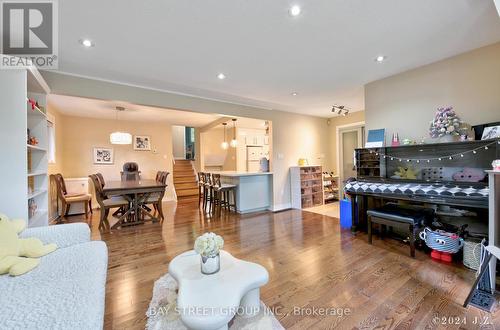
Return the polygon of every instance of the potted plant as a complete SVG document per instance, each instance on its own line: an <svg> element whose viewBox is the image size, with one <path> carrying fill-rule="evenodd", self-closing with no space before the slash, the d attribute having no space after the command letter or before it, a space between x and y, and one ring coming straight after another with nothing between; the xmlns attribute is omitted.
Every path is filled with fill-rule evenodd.
<svg viewBox="0 0 500 330"><path fill-rule="evenodd" d="M453 109L453 107L444 107L438 108L435 114L434 118L430 123L429 133L432 138L439 139L440 142L451 142L456 140L460 134L460 127L462 122Z"/></svg>
<svg viewBox="0 0 500 330"><path fill-rule="evenodd" d="M194 244L194 248L197 253L201 255L201 272L206 275L217 273L220 269L220 251L223 247L224 241L221 236L211 232L203 234L196 239Z"/></svg>

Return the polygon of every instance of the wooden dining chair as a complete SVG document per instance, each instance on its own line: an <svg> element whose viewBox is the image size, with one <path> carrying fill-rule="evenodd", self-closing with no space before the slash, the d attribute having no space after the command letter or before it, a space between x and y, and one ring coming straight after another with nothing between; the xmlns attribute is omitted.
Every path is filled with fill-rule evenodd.
<svg viewBox="0 0 500 330"><path fill-rule="evenodd" d="M95 174L98 178L101 184L101 185L103 189L105 185L105 181L104 178L102 174L98 172L98 173Z"/></svg>
<svg viewBox="0 0 500 330"><path fill-rule="evenodd" d="M56 173L58 174L51 175L51 179L55 181L56 185L58 199L60 200L61 204L61 215L58 214L58 218L67 216L69 211L72 204L78 204L83 203L85 211L85 216L88 220L89 212L92 213L92 203L91 205L92 195L86 193L78 194L68 194L64 178L61 173Z"/></svg>
<svg viewBox="0 0 500 330"><path fill-rule="evenodd" d="M162 205L162 201L166 191L166 190L167 185L164 190L162 192L158 193L151 194L148 198L146 202L148 204L152 204L155 211L155 214L158 214L160 218L160 222L164 220L164 217ZM156 176L156 181L166 184L168 176L171 173L164 171L158 171L157 175Z"/></svg>
<svg viewBox="0 0 500 330"><path fill-rule="evenodd" d="M98 172L98 173L94 174L96 175L98 180L101 185L102 188L106 187L105 186L105 180L103 174ZM121 207L117 209L112 215L116 217L124 214L125 213L127 208L125 207ZM104 196L107 198L115 198L116 196L108 195ZM116 197L120 198L122 196L118 196Z"/></svg>
<svg viewBox="0 0 500 330"><path fill-rule="evenodd" d="M96 199L100 207L100 216L99 229L110 229L110 225L108 219L110 209L115 208L128 208L129 202L125 198L117 196L110 198L104 195L102 186L98 176L94 174L89 176L94 186L95 194Z"/></svg>
<svg viewBox="0 0 500 330"><path fill-rule="evenodd" d="M155 179L155 180L160 182L161 178L162 174L163 176L164 171L157 171L157 173Z"/></svg>

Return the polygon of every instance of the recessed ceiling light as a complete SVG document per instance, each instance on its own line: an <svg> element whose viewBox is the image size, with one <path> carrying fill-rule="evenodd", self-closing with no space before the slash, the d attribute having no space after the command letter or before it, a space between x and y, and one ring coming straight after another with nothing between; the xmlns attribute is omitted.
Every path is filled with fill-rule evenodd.
<svg viewBox="0 0 500 330"><path fill-rule="evenodd" d="M83 46L87 47L91 47L95 45L94 44L91 40L87 39L81 39L80 42Z"/></svg>
<svg viewBox="0 0 500 330"><path fill-rule="evenodd" d="M379 63L380 63L384 62L387 58L387 57L383 55L380 55L376 57L375 61Z"/></svg>
<svg viewBox="0 0 500 330"><path fill-rule="evenodd" d="M218 79L223 80L227 77L226 76L224 73L219 73L217 76Z"/></svg>
<svg viewBox="0 0 500 330"><path fill-rule="evenodd" d="M301 11L301 7L297 5L293 5L289 10L289 14L294 17L298 16L299 14L300 16Z"/></svg>
<svg viewBox="0 0 500 330"><path fill-rule="evenodd" d="M292 96L296 96L299 94L296 92L292 92L291 94Z"/></svg>

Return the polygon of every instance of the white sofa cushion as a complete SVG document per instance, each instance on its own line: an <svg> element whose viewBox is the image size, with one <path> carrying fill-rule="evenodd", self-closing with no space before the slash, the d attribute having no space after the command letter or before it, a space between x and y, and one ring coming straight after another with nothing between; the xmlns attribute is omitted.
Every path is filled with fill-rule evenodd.
<svg viewBox="0 0 500 330"><path fill-rule="evenodd" d="M5 275L0 277L0 329L102 329L104 312L105 296L105 288L107 269L107 248L104 242L98 241L92 241L59 249L52 253L42 258L40 265L32 271L24 275L16 277Z"/></svg>
<svg viewBox="0 0 500 330"><path fill-rule="evenodd" d="M22 238L35 237L39 239L45 244L53 243L57 244L58 248L64 248L73 245L90 241L90 229L88 225L83 223L75 223L71 224L68 224L29 228L25 229L19 236Z"/></svg>

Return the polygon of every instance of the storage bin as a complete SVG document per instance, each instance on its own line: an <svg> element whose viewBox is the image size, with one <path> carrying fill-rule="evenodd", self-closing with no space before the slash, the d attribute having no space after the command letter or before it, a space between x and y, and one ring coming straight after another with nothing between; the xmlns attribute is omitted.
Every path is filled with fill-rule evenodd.
<svg viewBox="0 0 500 330"><path fill-rule="evenodd" d="M341 228L345 228L350 229L352 226L352 218L351 201L346 198L340 201L340 224Z"/></svg>
<svg viewBox="0 0 500 330"><path fill-rule="evenodd" d="M468 268L475 270L479 268L481 256L481 249L482 241L478 239L468 239L464 241L463 252L463 264Z"/></svg>
<svg viewBox="0 0 500 330"><path fill-rule="evenodd" d="M426 227L419 235L421 239L425 241L426 245L430 248L442 252L455 254L462 248L463 244L463 239L458 236L458 235L441 231L433 231L429 228Z"/></svg>

